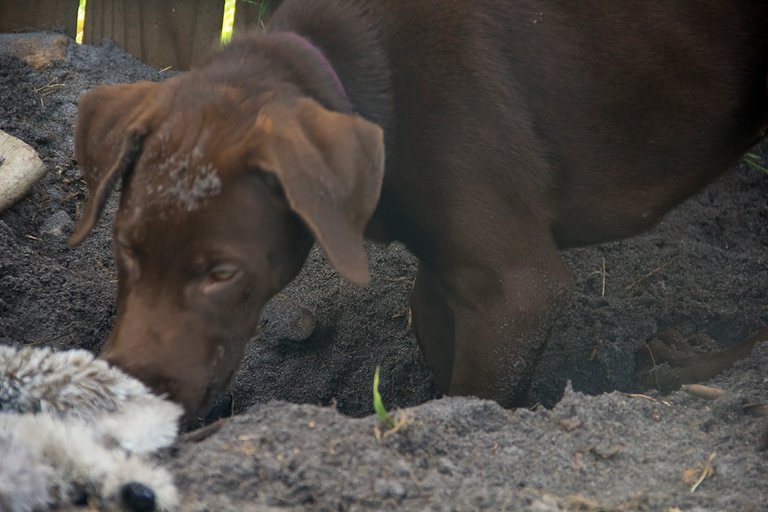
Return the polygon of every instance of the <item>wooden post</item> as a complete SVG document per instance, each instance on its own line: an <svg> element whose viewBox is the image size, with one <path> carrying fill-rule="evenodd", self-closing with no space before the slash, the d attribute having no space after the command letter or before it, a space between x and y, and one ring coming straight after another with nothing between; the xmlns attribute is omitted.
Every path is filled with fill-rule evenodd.
<svg viewBox="0 0 768 512"><path fill-rule="evenodd" d="M223 17L223 0L87 0L84 42L99 46L103 39L110 39L147 64L160 69L171 67L175 69L186 69L200 62L203 57L218 47Z"/></svg>
<svg viewBox="0 0 768 512"><path fill-rule="evenodd" d="M0 32L14 32L47 31L53 30L62 32L74 39L76 34L78 0L0 0Z"/></svg>

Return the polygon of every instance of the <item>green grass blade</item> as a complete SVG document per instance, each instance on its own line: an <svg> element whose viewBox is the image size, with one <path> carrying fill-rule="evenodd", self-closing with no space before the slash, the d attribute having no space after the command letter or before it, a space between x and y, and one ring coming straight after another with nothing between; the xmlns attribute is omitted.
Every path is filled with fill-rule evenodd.
<svg viewBox="0 0 768 512"><path fill-rule="evenodd" d="M743 159L746 164L751 168L762 172L768 174L768 168L760 164L761 159L760 155L753 153L747 153Z"/></svg>
<svg viewBox="0 0 768 512"><path fill-rule="evenodd" d="M373 401L374 409L379 420L386 428L394 428L394 423L391 417L385 407L379 390L380 374L380 367L377 366L375 370L373 382Z"/></svg>

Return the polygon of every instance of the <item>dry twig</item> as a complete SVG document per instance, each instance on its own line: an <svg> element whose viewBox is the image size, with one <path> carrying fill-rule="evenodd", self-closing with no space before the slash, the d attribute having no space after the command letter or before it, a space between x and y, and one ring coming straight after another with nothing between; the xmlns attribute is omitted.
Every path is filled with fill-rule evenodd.
<svg viewBox="0 0 768 512"><path fill-rule="evenodd" d="M379 426L374 426L374 434L378 442L385 438L391 435L396 433L401 430L410 422L410 418L409 414L401 410L396 412L396 417L393 427L382 431Z"/></svg>
<svg viewBox="0 0 768 512"><path fill-rule="evenodd" d="M600 276L601 280L601 297L605 297L606 282L606 278L607 274L606 269L606 261L605 257L601 257L601 266L599 270L594 271L589 274L591 275L596 274Z"/></svg>
<svg viewBox="0 0 768 512"><path fill-rule="evenodd" d="M690 487L690 493L692 494L706 478L712 476L714 473L714 469L712 463L714 459L716 454L713 452L709 457L699 477L694 484Z"/></svg>
<svg viewBox="0 0 768 512"><path fill-rule="evenodd" d="M655 274L659 272L670 265L680 257L674 257L674 258L647 273L634 281L625 287L625 290L628 291L640 284Z"/></svg>
<svg viewBox="0 0 768 512"><path fill-rule="evenodd" d="M638 398L647 400L662 404L663 406L671 407L671 403L665 400L657 399L651 396L643 394L631 393L625 393L625 396L632 398Z"/></svg>

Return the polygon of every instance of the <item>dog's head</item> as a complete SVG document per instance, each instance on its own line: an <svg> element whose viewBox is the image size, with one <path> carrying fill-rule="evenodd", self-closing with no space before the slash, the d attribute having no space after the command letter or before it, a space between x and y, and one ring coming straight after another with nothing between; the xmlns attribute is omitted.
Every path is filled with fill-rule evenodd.
<svg viewBox="0 0 768 512"><path fill-rule="evenodd" d="M362 233L378 201L384 167L383 135L378 127L357 116L329 111L311 99L265 91L247 93L194 72L159 83L101 86L83 96L79 105L76 127L76 158L91 193L70 244L79 244L97 222L111 189L122 179L122 197L113 230L115 256L118 269L117 318L101 356L183 405L189 415L196 413L229 382L242 357L246 342L254 334L263 304L298 273L315 239L337 271L356 284L369 279Z"/></svg>

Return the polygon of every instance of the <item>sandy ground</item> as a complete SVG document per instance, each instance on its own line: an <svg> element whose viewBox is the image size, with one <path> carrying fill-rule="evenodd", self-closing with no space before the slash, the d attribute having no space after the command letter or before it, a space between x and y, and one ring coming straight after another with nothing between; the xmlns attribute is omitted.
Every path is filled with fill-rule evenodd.
<svg viewBox="0 0 768 512"><path fill-rule="evenodd" d="M663 397L637 387L634 353L657 333L674 329L683 337L727 347L768 325L768 176L743 164L669 215L656 229L633 239L567 252L564 256L575 277L574 295L558 316L531 396L532 410L505 411L493 403L472 399L440 399L407 324L407 298L414 274L414 260L401 246L370 247L373 281L365 288L350 287L327 266L322 255L314 251L302 274L267 306L261 332L251 345L229 396L221 399L208 420L233 410L239 413L203 440L181 442L161 459L175 471L187 510L560 510L765 510L768 505L768 453L755 451L764 420L758 413L768 398L768 343L757 347L752 356L712 382L728 392L714 403L679 392ZM48 173L24 199L0 215L0 342L98 350L114 317L115 276L109 236L117 195L108 204L107 215L83 245L73 250L65 245L86 193L72 158L72 124L79 95L96 84L162 79L165 75L144 66L110 44L99 48L63 45L59 58L23 61L15 39L0 35L0 128L34 146L48 167ZM370 390L375 366L382 366L382 395L390 408L401 407L406 422L399 431L377 440ZM711 456L713 471L692 494L689 489ZM753 150L766 160L768 144ZM627 396L628 392L643 392L653 399ZM574 389L560 399L569 379Z"/></svg>

